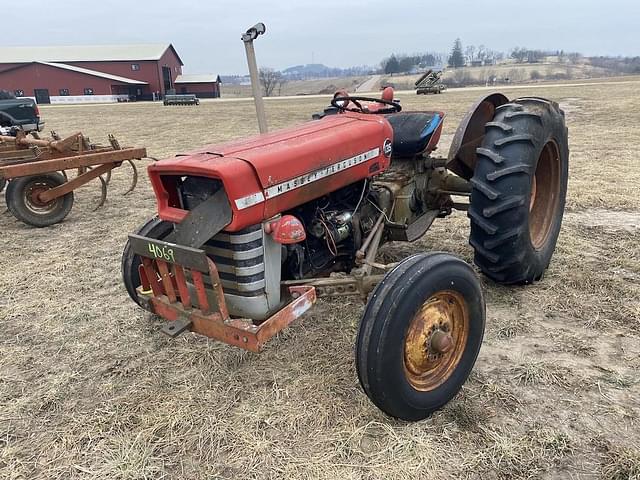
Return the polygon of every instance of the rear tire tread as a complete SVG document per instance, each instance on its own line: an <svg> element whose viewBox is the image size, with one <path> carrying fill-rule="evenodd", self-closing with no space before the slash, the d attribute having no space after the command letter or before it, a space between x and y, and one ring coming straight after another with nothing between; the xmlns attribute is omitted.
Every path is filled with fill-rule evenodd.
<svg viewBox="0 0 640 480"><path fill-rule="evenodd" d="M505 242L511 239L516 238L522 234L524 229L520 226L515 228L500 235L492 237L484 242L484 247L487 249L493 249Z"/></svg>
<svg viewBox="0 0 640 480"><path fill-rule="evenodd" d="M483 216L487 218L493 217L497 214L524 205L525 201L524 195L517 196L513 196L505 200L490 207L483 209Z"/></svg>
<svg viewBox="0 0 640 480"><path fill-rule="evenodd" d="M476 250L474 251L481 253L483 257L493 264L497 263L500 259L500 256L496 253L489 250L483 246L478 243L475 239L470 239L469 242L471 246Z"/></svg>
<svg viewBox="0 0 640 480"><path fill-rule="evenodd" d="M504 161L503 157L499 154L498 153L493 151L486 148L479 147L476 150L477 155L481 155L482 156L490 159L494 164L498 165L503 163Z"/></svg>
<svg viewBox="0 0 640 480"><path fill-rule="evenodd" d="M513 127L503 122L489 122L485 124L485 129L493 128L497 128L503 131L504 132L511 132L513 129Z"/></svg>
<svg viewBox="0 0 640 480"><path fill-rule="evenodd" d="M515 165L491 172L486 175L487 180L494 181L508 175L518 174L522 173L526 174L530 174L533 168L525 163L515 164Z"/></svg>
<svg viewBox="0 0 640 480"><path fill-rule="evenodd" d="M498 199L502 195L499 191L493 188L486 183L478 179L473 178L469 181L472 185L474 187L488 198L492 200Z"/></svg>
<svg viewBox="0 0 640 480"><path fill-rule="evenodd" d="M543 120L541 115L537 113L533 112L526 111L523 111L519 112L508 112L505 116L506 119L509 119L521 117L527 117L531 118L535 120L541 125L542 125Z"/></svg>
<svg viewBox="0 0 640 480"><path fill-rule="evenodd" d="M491 223L484 218L481 213L475 212L474 210L468 209L468 216L471 218L472 222L476 224L488 234L493 235L498 231L498 226Z"/></svg>
<svg viewBox="0 0 640 480"><path fill-rule="evenodd" d="M519 111L523 110L523 106L517 103L511 102L496 107L496 112L498 112L505 109L511 109L515 111Z"/></svg>
<svg viewBox="0 0 640 480"><path fill-rule="evenodd" d="M529 143L533 146L535 146L535 142L534 137L530 134L517 134L499 139L494 142L495 147L503 147L510 144L518 142L522 142Z"/></svg>
<svg viewBox="0 0 640 480"><path fill-rule="evenodd" d="M533 97L525 97L497 107L494 118L488 125L483 142L476 150L477 157L474 175L470 180L472 191L468 215L471 221L470 243L475 252L474 262L488 277L502 284L529 283L541 278L548 265L556 243L564 209L568 163L568 131L559 105L555 102ZM560 198L550 232L543 246L534 251L529 231L529 201L533 179L541 152L551 139L556 143L560 160Z"/></svg>

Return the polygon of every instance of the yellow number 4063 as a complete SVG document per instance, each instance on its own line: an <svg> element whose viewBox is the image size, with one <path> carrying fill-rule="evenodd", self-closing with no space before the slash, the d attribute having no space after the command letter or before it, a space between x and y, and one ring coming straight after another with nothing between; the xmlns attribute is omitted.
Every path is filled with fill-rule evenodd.
<svg viewBox="0 0 640 480"><path fill-rule="evenodd" d="M156 245L152 243L148 243L148 247L149 251L154 258L159 259L163 259L175 263L174 253L173 249L162 246Z"/></svg>

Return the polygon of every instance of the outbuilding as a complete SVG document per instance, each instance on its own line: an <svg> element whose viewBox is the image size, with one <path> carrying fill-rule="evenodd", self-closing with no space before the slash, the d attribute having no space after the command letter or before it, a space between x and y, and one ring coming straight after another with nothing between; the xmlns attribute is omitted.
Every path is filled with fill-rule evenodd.
<svg viewBox="0 0 640 480"><path fill-rule="evenodd" d="M216 82L209 82L212 76L197 76L208 79L203 82L180 84L177 80L183 77L182 72L183 63L172 44L136 44L130 45L57 46L45 47L0 47L0 88L13 92L18 97L33 97L40 103L116 102L121 101L161 99L167 93L180 92L184 86L200 96L219 97L219 77L215 77Z"/></svg>
<svg viewBox="0 0 640 480"><path fill-rule="evenodd" d="M202 75L179 75L175 81L175 85L176 93L181 94L194 94L199 98L219 98L221 81L219 75L204 74Z"/></svg>

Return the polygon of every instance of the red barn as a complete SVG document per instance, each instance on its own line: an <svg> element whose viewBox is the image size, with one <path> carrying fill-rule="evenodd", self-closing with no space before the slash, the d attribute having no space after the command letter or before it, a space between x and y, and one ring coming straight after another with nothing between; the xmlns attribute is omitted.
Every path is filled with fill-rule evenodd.
<svg viewBox="0 0 640 480"><path fill-rule="evenodd" d="M177 82L182 76L183 63L172 44L141 44L133 45L58 46L54 47L0 47L0 89L11 91L18 96L34 96L39 103L67 103L89 101L149 100L162 97L165 93L175 90L180 92L181 88ZM193 93L203 92L203 96L219 97L219 78L214 82L205 82L194 87ZM209 81L212 76L206 76Z"/></svg>

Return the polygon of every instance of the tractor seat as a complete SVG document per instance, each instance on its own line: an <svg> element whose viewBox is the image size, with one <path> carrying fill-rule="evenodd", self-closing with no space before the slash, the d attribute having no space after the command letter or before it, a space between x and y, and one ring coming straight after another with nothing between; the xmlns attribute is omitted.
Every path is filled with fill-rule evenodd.
<svg viewBox="0 0 640 480"><path fill-rule="evenodd" d="M386 118L391 125L394 133L394 137L392 146L394 155L403 156L412 156L423 152L428 145L432 135L436 130L441 120L440 114L436 112L410 112L406 113L399 113L387 115Z"/></svg>

